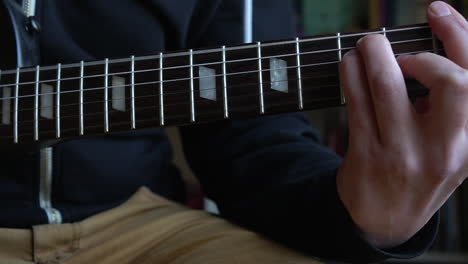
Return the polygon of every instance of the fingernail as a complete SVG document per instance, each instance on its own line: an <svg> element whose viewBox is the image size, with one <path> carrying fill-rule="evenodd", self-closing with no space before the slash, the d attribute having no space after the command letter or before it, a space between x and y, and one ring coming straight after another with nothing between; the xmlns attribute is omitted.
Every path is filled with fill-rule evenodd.
<svg viewBox="0 0 468 264"><path fill-rule="evenodd" d="M360 38L356 43L356 45L357 47L362 44L364 37Z"/></svg>
<svg viewBox="0 0 468 264"><path fill-rule="evenodd" d="M356 50L354 49L353 49L349 51L344 54L343 58L347 57L348 56L353 56L357 54Z"/></svg>
<svg viewBox="0 0 468 264"><path fill-rule="evenodd" d="M432 13L437 16L440 17L448 16L452 14L450 9L447 4L441 1L436 1L431 4L429 8Z"/></svg>

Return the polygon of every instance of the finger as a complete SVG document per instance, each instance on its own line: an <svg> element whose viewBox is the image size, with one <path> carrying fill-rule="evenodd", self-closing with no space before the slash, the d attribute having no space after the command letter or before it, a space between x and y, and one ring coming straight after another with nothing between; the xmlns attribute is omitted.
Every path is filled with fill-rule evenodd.
<svg viewBox="0 0 468 264"><path fill-rule="evenodd" d="M468 115L468 70L462 68L458 65L446 58L430 53L423 53L413 56L401 56L397 58L402 71L406 77L412 78L418 81L430 90L429 107L428 112L433 120L444 121L444 123L452 127L457 125L464 126Z"/></svg>
<svg viewBox="0 0 468 264"><path fill-rule="evenodd" d="M388 39L381 35L370 35L358 41L357 45L365 65L368 82L370 88L373 104L376 114L377 123L380 133L381 142L384 144L389 143L394 143L401 144L401 139L404 138L411 124L413 108L407 94L405 82L401 71L395 57Z"/></svg>
<svg viewBox="0 0 468 264"><path fill-rule="evenodd" d="M441 1L436 1L431 4L428 9L428 21L432 28L435 35L443 42L448 58L464 68L468 68L468 45L466 44L468 41L468 21L452 7Z"/></svg>
<svg viewBox="0 0 468 264"><path fill-rule="evenodd" d="M360 56L356 50L352 50L345 55L341 64L340 65L340 79L342 83L347 104L350 135L350 144L354 144L359 137L369 139L374 138L378 141L378 132L376 124L375 115L373 107L364 66Z"/></svg>

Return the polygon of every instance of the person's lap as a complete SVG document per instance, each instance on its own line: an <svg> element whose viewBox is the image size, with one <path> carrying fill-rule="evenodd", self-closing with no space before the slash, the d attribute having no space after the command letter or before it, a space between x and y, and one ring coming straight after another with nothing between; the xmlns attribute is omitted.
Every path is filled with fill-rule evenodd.
<svg viewBox="0 0 468 264"><path fill-rule="evenodd" d="M210 264L215 263L319 263L315 260L302 254L286 248L266 239L259 235L241 228L220 218L211 215L203 211L191 210L153 194L147 188L142 188L127 202L116 208L91 217L81 222L71 224L35 226L32 230L0 229L0 262L17 263L95 263L194 263Z"/></svg>

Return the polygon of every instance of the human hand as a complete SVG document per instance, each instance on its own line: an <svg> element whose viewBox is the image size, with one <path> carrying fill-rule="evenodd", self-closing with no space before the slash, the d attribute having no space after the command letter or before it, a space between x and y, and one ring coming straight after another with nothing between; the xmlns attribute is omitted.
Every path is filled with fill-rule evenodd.
<svg viewBox="0 0 468 264"><path fill-rule="evenodd" d="M337 189L340 197L354 221L364 234L365 238L377 247L388 248L404 243L413 236L424 226L468 176L468 24L465 18L448 5L440 1L432 3L428 11L428 20L436 36L443 42L448 59L434 54L425 53L412 56L401 56L396 60L387 38L380 35L367 36L358 43L357 51L348 52L340 67L349 115L349 149L337 176ZM416 110L408 99L404 77L416 79L431 91L421 112Z"/></svg>

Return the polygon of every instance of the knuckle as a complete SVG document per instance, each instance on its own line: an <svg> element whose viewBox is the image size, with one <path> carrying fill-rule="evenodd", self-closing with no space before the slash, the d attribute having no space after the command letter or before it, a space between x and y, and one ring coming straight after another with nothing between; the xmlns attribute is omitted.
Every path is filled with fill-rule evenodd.
<svg viewBox="0 0 468 264"><path fill-rule="evenodd" d="M341 70L345 70L350 68L348 67L356 67L356 63L357 65L359 62L359 58L355 51L351 51L347 53L346 53L343 58L341 62Z"/></svg>
<svg viewBox="0 0 468 264"><path fill-rule="evenodd" d="M374 45L379 43L384 44L382 43L388 42L388 39L384 36L381 34L370 34L362 38L361 39L358 43L359 45L357 46L361 46L366 47L370 45Z"/></svg>
<svg viewBox="0 0 468 264"><path fill-rule="evenodd" d="M448 181L453 181L450 179L454 179L454 184L457 184L457 179L454 177L457 173L459 169L458 163L456 161L456 156L454 148L448 148L442 152L437 162L432 162L429 168L430 176L431 181L434 186L438 186Z"/></svg>
<svg viewBox="0 0 468 264"><path fill-rule="evenodd" d="M424 63L425 63L431 59L431 57L436 56L432 53L428 52L423 52L411 56L406 59L404 63L408 66L412 68L413 67L418 67L419 64Z"/></svg>
<svg viewBox="0 0 468 264"><path fill-rule="evenodd" d="M443 84L447 85L457 93L457 95L462 96L468 96L468 70L464 69L459 69L458 71L454 71L446 75L445 76L442 81Z"/></svg>
<svg viewBox="0 0 468 264"><path fill-rule="evenodd" d="M404 172L405 170L405 174L412 175L417 175L420 171L421 167L419 159L415 157L407 156L406 156L403 153L399 155L401 156L405 156L402 163L401 164L401 168Z"/></svg>

